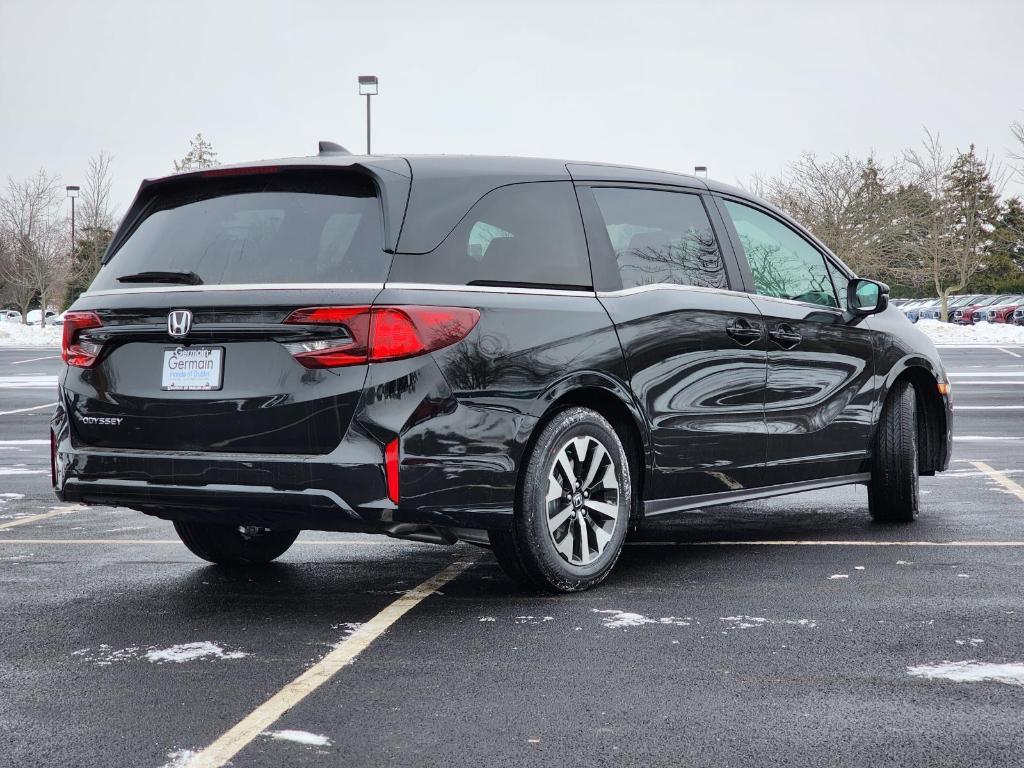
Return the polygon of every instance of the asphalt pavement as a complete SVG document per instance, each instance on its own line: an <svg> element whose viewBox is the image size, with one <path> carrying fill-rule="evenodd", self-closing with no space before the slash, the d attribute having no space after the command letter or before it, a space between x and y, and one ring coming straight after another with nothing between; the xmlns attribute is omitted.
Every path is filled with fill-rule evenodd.
<svg viewBox="0 0 1024 768"><path fill-rule="evenodd" d="M577 596L537 597L513 586L487 551L467 545L443 547L359 535L306 532L279 562L258 570L224 570L202 563L178 543L170 524L129 510L59 504L49 488L48 427L60 361L53 350L0 349L0 766L183 766L212 745L231 742L231 766L680 766L1010 766L1024 762L1024 347L943 349L954 387L957 440L950 472L921 480L923 515L913 526L873 526L863 487L843 488L690 513L650 525L628 546L615 572L599 588ZM454 563L469 563L463 572L415 589ZM283 714L264 723L269 701Z"/></svg>

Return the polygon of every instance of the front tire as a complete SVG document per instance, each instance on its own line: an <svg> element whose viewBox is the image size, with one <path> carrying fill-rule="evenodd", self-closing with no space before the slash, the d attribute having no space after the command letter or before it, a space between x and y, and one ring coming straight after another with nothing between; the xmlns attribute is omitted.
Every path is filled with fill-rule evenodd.
<svg viewBox="0 0 1024 768"><path fill-rule="evenodd" d="M286 552L298 536L299 530L273 530L233 525L224 525L187 521L174 521L174 527L181 540L192 553L205 560L222 565L256 565L268 563Z"/></svg>
<svg viewBox="0 0 1024 768"><path fill-rule="evenodd" d="M869 486L869 511L876 523L911 523L919 516L919 479L916 404L915 390L909 382L903 381L895 385L885 401L877 431L872 476Z"/></svg>
<svg viewBox="0 0 1024 768"><path fill-rule="evenodd" d="M590 409L574 407L557 412L540 432L525 462L511 531L491 531L489 536L496 559L509 576L531 588L549 592L572 592L585 590L601 582L614 566L622 550L634 504L632 479L627 455L619 435L605 418Z"/></svg>

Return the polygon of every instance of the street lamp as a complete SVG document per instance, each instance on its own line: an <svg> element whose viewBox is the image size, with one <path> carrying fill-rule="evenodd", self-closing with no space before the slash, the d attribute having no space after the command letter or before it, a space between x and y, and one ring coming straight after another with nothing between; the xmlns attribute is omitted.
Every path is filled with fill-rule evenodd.
<svg viewBox="0 0 1024 768"><path fill-rule="evenodd" d="M702 176L707 179L707 166L694 166L694 174L698 176Z"/></svg>
<svg viewBox="0 0 1024 768"><path fill-rule="evenodd" d="M72 265L74 261L75 239L75 202L80 190L80 186L76 185L67 185L66 188L67 197L71 198L71 240L70 253ZM41 325L45 325L46 306L41 308Z"/></svg>
<svg viewBox="0 0 1024 768"><path fill-rule="evenodd" d="M361 75L358 77L359 95L366 95L366 129L367 133L366 144L366 154L371 155L371 97L378 94L378 78L374 75Z"/></svg>

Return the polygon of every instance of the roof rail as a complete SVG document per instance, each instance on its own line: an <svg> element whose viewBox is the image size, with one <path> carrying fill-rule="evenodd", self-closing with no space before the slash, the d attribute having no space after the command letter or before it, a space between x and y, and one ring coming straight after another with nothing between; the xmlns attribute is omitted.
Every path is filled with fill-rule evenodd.
<svg viewBox="0 0 1024 768"><path fill-rule="evenodd" d="M327 154L344 154L349 155L352 153L341 145L331 141L320 140L318 144L318 154L322 155Z"/></svg>

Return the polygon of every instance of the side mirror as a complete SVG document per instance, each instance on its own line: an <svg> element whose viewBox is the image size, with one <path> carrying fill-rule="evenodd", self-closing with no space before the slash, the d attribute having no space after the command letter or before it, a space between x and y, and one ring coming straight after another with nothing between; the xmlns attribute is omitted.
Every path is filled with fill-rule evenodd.
<svg viewBox="0 0 1024 768"><path fill-rule="evenodd" d="M884 311L888 307L889 285L872 280L856 278L850 281L847 290L847 302L848 310L855 315L866 316Z"/></svg>

